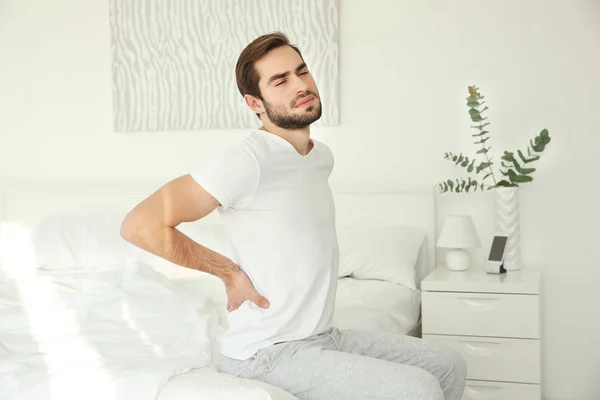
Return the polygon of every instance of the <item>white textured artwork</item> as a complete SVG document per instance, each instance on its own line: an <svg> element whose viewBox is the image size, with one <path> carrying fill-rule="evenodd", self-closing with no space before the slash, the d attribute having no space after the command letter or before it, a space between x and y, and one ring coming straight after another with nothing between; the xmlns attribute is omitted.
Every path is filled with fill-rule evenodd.
<svg viewBox="0 0 600 400"><path fill-rule="evenodd" d="M175 1L155 0L110 0L114 128L118 131L186 130L233 128L255 128L260 122L245 104L237 89L235 78L235 64L240 53L247 44L262 34L278 31L285 33L293 44L298 45L317 82L323 103L323 116L314 126L337 126L339 118L339 18L339 0L179 0Z"/></svg>

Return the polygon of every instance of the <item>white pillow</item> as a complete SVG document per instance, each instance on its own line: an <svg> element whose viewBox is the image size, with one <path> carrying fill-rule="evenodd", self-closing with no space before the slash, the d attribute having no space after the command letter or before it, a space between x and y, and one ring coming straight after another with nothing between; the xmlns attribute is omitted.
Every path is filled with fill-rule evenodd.
<svg viewBox="0 0 600 400"><path fill-rule="evenodd" d="M120 228L125 215L96 213L97 214L57 214L46 217L34 230L33 239L33 247L35 251L35 264L37 268L48 270L99 270L121 268L128 259L132 258L139 259L149 266L156 267L175 266L168 261L130 244L120 236ZM215 251L222 253L226 250L225 232L223 228L217 225L208 225L201 222L179 224L178 229L197 242ZM184 267L177 266L178 271Z"/></svg>
<svg viewBox="0 0 600 400"><path fill-rule="evenodd" d="M133 247L120 236L120 227L123 219L123 215L111 214L54 214L43 219L33 230L33 244L35 255L35 265L39 268L45 270L102 270L122 267L131 254Z"/></svg>
<svg viewBox="0 0 600 400"><path fill-rule="evenodd" d="M416 289L416 265L420 249L426 236L426 232L418 228L407 226L340 226L338 230L338 239L340 252L339 277L351 277L359 279L368 279L381 280L406 286L412 289Z"/></svg>

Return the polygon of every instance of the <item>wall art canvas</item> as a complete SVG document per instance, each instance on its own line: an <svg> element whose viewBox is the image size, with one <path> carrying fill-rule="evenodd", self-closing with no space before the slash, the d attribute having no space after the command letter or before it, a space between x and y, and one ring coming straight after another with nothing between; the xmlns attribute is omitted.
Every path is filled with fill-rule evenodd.
<svg viewBox="0 0 600 400"><path fill-rule="evenodd" d="M323 104L323 116L314 126L330 126L339 124L339 0L178 0L174 1L154 0L109 0L112 60L112 82L114 129L121 132L256 128L260 122L244 103L235 83L235 64L242 49L253 39L265 33L280 31L288 36L291 42L298 45L318 84Z"/></svg>

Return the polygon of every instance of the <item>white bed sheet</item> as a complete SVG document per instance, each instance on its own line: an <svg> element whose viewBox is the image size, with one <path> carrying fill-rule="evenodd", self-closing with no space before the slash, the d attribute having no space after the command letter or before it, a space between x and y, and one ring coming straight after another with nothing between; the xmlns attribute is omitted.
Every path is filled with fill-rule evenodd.
<svg viewBox="0 0 600 400"><path fill-rule="evenodd" d="M174 377L165 385L157 399L158 400L196 400L200 399L205 400L298 400L298 398L279 388L254 380L241 379L228 374L220 373L209 367L205 367L192 370L181 375Z"/></svg>
<svg viewBox="0 0 600 400"><path fill-rule="evenodd" d="M420 317L421 292L417 289L412 289L401 285L379 280L364 280L347 277L339 279L336 301L336 307L333 320L333 325L340 329L362 329L407 334L412 333L418 324Z"/></svg>

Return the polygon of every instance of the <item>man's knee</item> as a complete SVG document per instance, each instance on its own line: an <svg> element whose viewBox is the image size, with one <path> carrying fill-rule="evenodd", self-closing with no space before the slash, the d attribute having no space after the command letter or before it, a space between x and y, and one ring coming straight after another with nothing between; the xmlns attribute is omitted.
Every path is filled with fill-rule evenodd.
<svg viewBox="0 0 600 400"><path fill-rule="evenodd" d="M409 387L404 388L405 390L399 398L403 399L436 400L444 400L444 393L437 378L432 374L424 369L414 368L409 372L409 376L407 377L406 382L409 382Z"/></svg>
<svg viewBox="0 0 600 400"><path fill-rule="evenodd" d="M463 382L466 380L467 372L467 365L465 360L463 356L459 353L453 349L446 349L443 359L445 364L445 374L452 377L455 382Z"/></svg>
<svg viewBox="0 0 600 400"><path fill-rule="evenodd" d="M467 373L467 365L465 360L462 355L453 349L447 348L439 354L439 366L441 374L440 385L447 399L454 400L460 399L463 395L466 383Z"/></svg>

